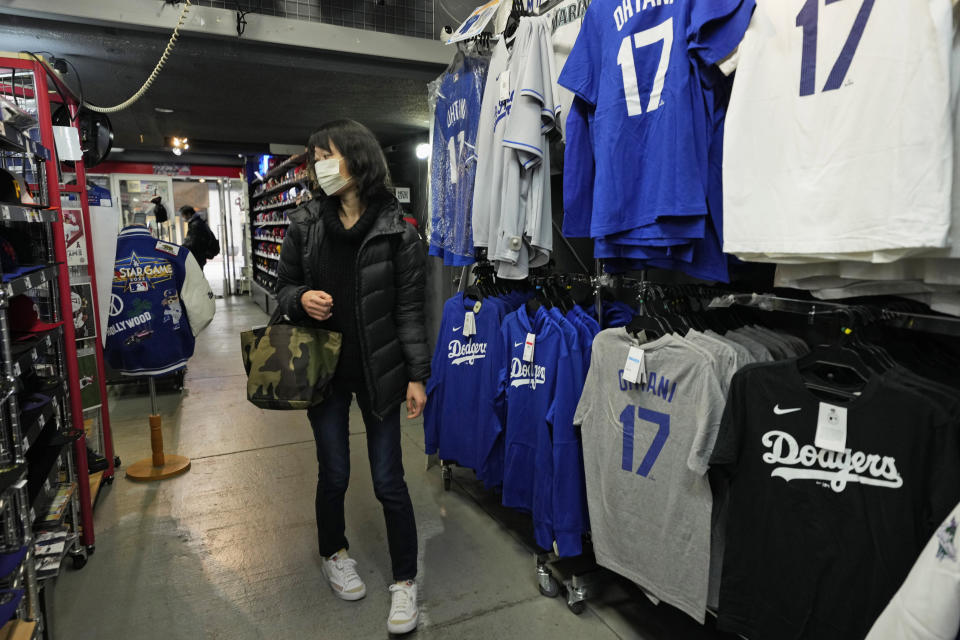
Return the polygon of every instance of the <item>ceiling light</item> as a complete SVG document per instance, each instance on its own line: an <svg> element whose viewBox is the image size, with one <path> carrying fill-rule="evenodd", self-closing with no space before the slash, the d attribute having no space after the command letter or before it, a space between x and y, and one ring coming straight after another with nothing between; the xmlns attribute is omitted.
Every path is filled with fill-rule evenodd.
<svg viewBox="0 0 960 640"><path fill-rule="evenodd" d="M168 114L174 113L174 109L159 107L155 107L154 109L157 113Z"/></svg>
<svg viewBox="0 0 960 640"><path fill-rule="evenodd" d="M205 183L205 178L200 178L198 182L202 184Z"/></svg>
<svg viewBox="0 0 960 640"><path fill-rule="evenodd" d="M178 147L174 147L172 150L173 154L177 156L181 156L183 151L179 148Z"/></svg>
<svg viewBox="0 0 960 640"><path fill-rule="evenodd" d="M416 146L415 152L417 158L423 160L427 159L430 156L431 148L428 143L421 143Z"/></svg>
<svg viewBox="0 0 960 640"><path fill-rule="evenodd" d="M112 147L111 151L115 153L121 153L125 152L125 148L119 147Z"/></svg>
<svg viewBox="0 0 960 640"><path fill-rule="evenodd" d="M188 143L184 142L183 145L183 149L185 150L189 150L190 146Z"/></svg>

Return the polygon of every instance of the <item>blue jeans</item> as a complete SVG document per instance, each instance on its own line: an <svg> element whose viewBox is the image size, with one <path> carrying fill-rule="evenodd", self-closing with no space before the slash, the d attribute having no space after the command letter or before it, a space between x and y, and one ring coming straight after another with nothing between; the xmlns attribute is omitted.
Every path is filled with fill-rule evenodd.
<svg viewBox="0 0 960 640"><path fill-rule="evenodd" d="M394 577L397 582L416 578L418 549L416 525L412 504L404 477L402 458L399 407L381 422L373 415L366 391L358 391L357 398L366 428L367 446L375 494L383 508ZM344 501L350 474L349 433L349 412L352 400L352 392L335 388L324 402L309 409L308 414L314 434L319 468L316 498L316 516L318 531L319 552L325 558L350 547L345 534Z"/></svg>

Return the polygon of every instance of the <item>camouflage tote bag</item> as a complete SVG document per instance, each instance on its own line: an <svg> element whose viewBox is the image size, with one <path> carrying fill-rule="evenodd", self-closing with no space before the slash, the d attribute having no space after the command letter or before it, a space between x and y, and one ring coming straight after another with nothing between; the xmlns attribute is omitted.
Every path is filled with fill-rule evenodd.
<svg viewBox="0 0 960 640"><path fill-rule="evenodd" d="M248 379L247 386L247 398L253 405L266 409L301 410L316 405L325 399L338 362L342 340L341 334L323 329L285 324L269 324L268 326L241 332L241 347L243 360Z"/></svg>

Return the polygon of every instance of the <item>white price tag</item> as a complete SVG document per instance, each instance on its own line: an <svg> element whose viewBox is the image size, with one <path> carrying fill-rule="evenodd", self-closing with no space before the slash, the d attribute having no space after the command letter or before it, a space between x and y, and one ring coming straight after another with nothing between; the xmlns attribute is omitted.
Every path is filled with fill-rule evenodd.
<svg viewBox="0 0 960 640"><path fill-rule="evenodd" d="M628 353L622 376L625 381L638 384L644 384L646 377L644 351L638 347L631 346Z"/></svg>
<svg viewBox="0 0 960 640"><path fill-rule="evenodd" d="M0 213L2 213L2 218L5 220L9 220L11 216L10 210L8 206L4 205L0 205Z"/></svg>
<svg viewBox="0 0 960 640"><path fill-rule="evenodd" d="M845 452L847 432L847 408L821 402L819 408L818 422L815 438L815 445L820 448L841 453Z"/></svg>
<svg viewBox="0 0 960 640"><path fill-rule="evenodd" d="M508 69L503 71L499 77L499 100L501 103L509 101L511 92L510 87L510 70Z"/></svg>
<svg viewBox="0 0 960 640"><path fill-rule="evenodd" d="M463 326L463 337L469 337L476 334L476 330L475 315L473 311L466 311L465 314Z"/></svg>
<svg viewBox="0 0 960 640"><path fill-rule="evenodd" d="M29 289L33 287L33 285L32 280L30 276L26 276L24 280L26 285L26 288Z"/></svg>
<svg viewBox="0 0 960 640"><path fill-rule="evenodd" d="M522 359L526 362L533 362L534 356L535 338L535 334L529 332L526 337Z"/></svg>

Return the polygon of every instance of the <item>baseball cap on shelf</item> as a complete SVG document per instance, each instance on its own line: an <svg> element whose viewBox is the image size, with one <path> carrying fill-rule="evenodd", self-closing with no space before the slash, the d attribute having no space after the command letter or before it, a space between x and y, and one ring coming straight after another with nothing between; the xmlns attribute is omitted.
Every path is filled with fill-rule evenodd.
<svg viewBox="0 0 960 640"><path fill-rule="evenodd" d="M36 205L36 202L30 193L22 177L16 175L8 170L0 169L0 202L29 205Z"/></svg>
<svg viewBox="0 0 960 640"><path fill-rule="evenodd" d="M15 339L19 340L28 339L30 334L47 331L58 327L62 323L51 323L41 320L38 305L32 298L26 295L18 295L10 299L9 306L9 315L11 331L16 334L20 334Z"/></svg>

